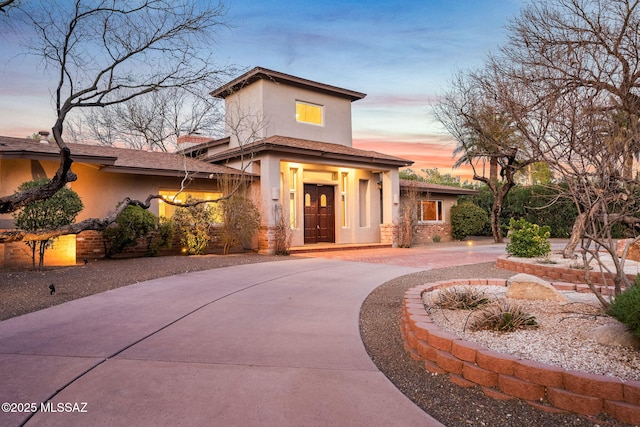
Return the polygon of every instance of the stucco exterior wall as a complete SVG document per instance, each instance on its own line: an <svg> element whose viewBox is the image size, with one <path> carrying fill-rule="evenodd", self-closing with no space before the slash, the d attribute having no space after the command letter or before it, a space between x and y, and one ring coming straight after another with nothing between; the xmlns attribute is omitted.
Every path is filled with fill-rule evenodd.
<svg viewBox="0 0 640 427"><path fill-rule="evenodd" d="M326 165L315 163L282 159L279 168L282 185L280 189L280 198L277 202L286 218L290 218L290 199L291 191L295 189L296 202L295 207L296 226L292 230L292 246L304 246L304 184L314 184L333 187L334 195L335 243L339 244L354 243L376 243L381 241L380 228L381 222L380 211L380 190L377 185L380 179L380 174L363 167L356 167L352 164L337 165ZM296 170L295 176L298 182L292 182L292 169ZM391 217L385 223L391 223ZM363 186L361 191L361 181Z"/></svg>
<svg viewBox="0 0 640 427"><path fill-rule="evenodd" d="M118 202L128 197L144 201L151 194L157 194L161 190L178 191L182 178L102 172L97 166L79 163L74 163L72 169L78 176L78 180L67 185L81 197L84 207L76 219L77 222L89 218L103 218L114 210ZM53 161L41 161L21 159L0 160L0 194L5 195L12 194L24 182L32 180L43 173L52 178L59 165ZM45 252L45 266L76 265L76 236L65 236L56 240L53 247ZM0 244L0 267L30 264L30 254L26 245L20 242L5 244ZM194 180L189 186L189 190L216 191L218 185L216 180L201 180ZM13 215L4 213L0 218L0 228L13 228ZM150 212L158 215L158 200L151 202Z"/></svg>
<svg viewBox="0 0 640 427"><path fill-rule="evenodd" d="M261 138L276 135L351 146L352 140L351 105L350 100L324 94L318 92L278 83L263 79L246 86L242 90L228 96L225 100L225 109L227 117L227 123L225 135L232 137L229 146L224 148L238 147L238 139L243 143L251 142L248 131L239 135L235 135L229 123L236 123L240 120L248 120L258 124L262 120L264 125L255 136ZM324 106L324 122L322 126L296 122L296 101L300 101Z"/></svg>
<svg viewBox="0 0 640 427"><path fill-rule="evenodd" d="M179 190L181 182L181 177L171 177L114 173L101 171L97 166L78 163L74 163L71 170L78 175L78 180L67 185L78 194L82 200L84 208L75 220L80 221L93 217L103 217L114 210L118 202L127 197L144 201L151 194L156 194L161 190ZM21 159L0 160L0 194L11 194L24 182L34 179L32 169L42 169L50 179L58 168L58 163L51 161L35 161L40 167L32 165L33 161ZM217 187L217 180L194 180L189 186L189 190L215 191ZM1 225L6 227L12 219L11 214L0 215ZM158 214L158 200L151 201L150 213Z"/></svg>

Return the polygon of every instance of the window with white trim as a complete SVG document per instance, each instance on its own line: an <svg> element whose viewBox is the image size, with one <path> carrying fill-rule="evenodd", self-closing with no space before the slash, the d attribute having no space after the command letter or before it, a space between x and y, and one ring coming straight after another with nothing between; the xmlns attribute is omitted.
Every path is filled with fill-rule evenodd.
<svg viewBox="0 0 640 427"><path fill-rule="evenodd" d="M440 222L444 221L443 212L443 200L419 200L418 203L418 220L422 222Z"/></svg>

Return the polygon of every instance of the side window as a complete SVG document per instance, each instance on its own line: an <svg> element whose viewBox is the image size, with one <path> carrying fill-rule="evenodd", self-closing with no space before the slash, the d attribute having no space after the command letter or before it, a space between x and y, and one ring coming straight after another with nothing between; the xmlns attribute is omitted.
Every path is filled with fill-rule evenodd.
<svg viewBox="0 0 640 427"><path fill-rule="evenodd" d="M443 216L442 201L438 200L434 201L418 201L418 216L420 221L443 221Z"/></svg>

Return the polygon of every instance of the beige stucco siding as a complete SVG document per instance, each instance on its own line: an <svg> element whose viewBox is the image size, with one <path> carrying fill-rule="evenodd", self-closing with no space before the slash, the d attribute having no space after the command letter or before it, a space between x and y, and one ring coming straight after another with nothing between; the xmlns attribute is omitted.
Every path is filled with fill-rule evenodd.
<svg viewBox="0 0 640 427"><path fill-rule="evenodd" d="M281 201L271 201L271 204L279 203L286 218L290 217L290 207L289 198L294 188L296 193L296 199L295 208L296 226L293 230L292 246L302 246L304 242L304 184L315 184L333 187L335 204L335 237L336 243L371 243L380 241L380 190L377 185L380 179L380 174L365 167L354 167L353 163L326 165L298 160L282 159L280 163L280 169L282 185L281 194ZM389 209L388 217L384 218L384 223L388 224L392 223L392 209ZM292 176L291 169L296 169L297 181L295 185L291 182ZM392 171L387 171L383 176L392 175Z"/></svg>
<svg viewBox="0 0 640 427"><path fill-rule="evenodd" d="M72 170L79 178L68 186L78 193L84 205L84 210L77 216L77 222L92 217L104 217L114 210L118 202L127 197L143 201L151 194L157 194L161 190L176 190L180 188L181 179L177 177L170 177L113 173L101 171L97 166L78 163L74 163ZM31 160L0 160L0 187L6 195L13 193L22 182L33 180ZM215 191L217 187L216 180L196 180L189 186L189 190ZM49 178L53 176L58 167L58 163L51 161L37 161ZM157 216L158 210L158 201L154 200L151 204L150 211ZM12 220L11 214L0 215L0 220Z"/></svg>
<svg viewBox="0 0 640 427"><path fill-rule="evenodd" d="M230 147L236 147L239 141L246 144L253 141L248 132L237 135L234 130L241 119L253 123L254 129L257 123L260 130L254 137L263 138L272 135L281 135L289 137L352 146L351 100L340 98L309 90L286 85L263 79L253 83L226 98L226 135L231 137ZM296 101L300 101L323 106L324 114L324 122L322 126L296 122Z"/></svg>

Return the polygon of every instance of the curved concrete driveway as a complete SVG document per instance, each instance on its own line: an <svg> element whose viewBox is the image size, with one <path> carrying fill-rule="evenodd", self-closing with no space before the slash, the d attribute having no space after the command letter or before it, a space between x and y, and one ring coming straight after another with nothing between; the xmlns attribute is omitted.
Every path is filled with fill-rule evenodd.
<svg viewBox="0 0 640 427"><path fill-rule="evenodd" d="M31 417L29 413L0 412L0 425L101 425L334 426L440 425L401 394L371 362L359 337L358 316L361 303L373 289L394 277L426 269L384 264L310 258L237 266L158 279L99 294L0 322L0 402L15 402L14 410L31 403L40 410Z"/></svg>

